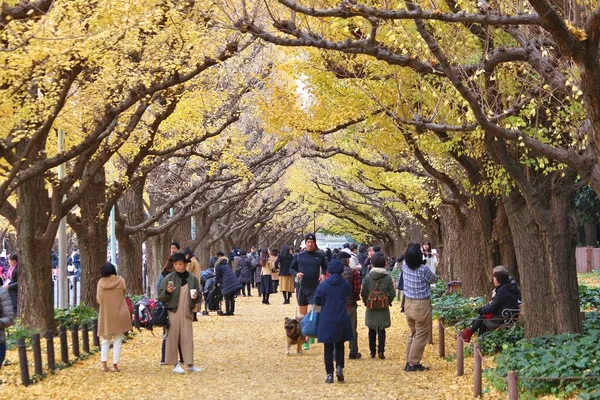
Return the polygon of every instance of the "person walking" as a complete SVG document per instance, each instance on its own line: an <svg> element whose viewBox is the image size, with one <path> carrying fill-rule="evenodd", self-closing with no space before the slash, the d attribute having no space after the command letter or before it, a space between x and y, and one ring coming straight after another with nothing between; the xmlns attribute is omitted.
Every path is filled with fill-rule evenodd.
<svg viewBox="0 0 600 400"><path fill-rule="evenodd" d="M351 287L341 275L344 269L343 264L340 260L332 260L327 266L328 278L321 283L315 291L314 300L314 305L320 307L319 324L317 330L317 338L319 342L324 343L324 358L326 374L326 383L333 383L334 363L335 356L335 374L339 383L345 380L343 373L344 369L344 342L354 340L350 319L346 311L347 299L351 292Z"/></svg>
<svg viewBox="0 0 600 400"><path fill-rule="evenodd" d="M347 299L347 305L346 309L352 326L352 332L354 339L349 342L349 359L360 359L363 355L359 352L358 345L357 322L357 309L361 291L361 282L360 271L354 268L350 267L351 256L348 252L340 251L336 257L344 264L344 269L342 274L343 278L347 281L351 288L351 292Z"/></svg>
<svg viewBox="0 0 600 400"><path fill-rule="evenodd" d="M259 258L259 262L261 270L260 289L263 298L262 303L267 305L270 304L269 299L270 295L272 292L272 270L274 267L272 263L267 249L264 248L260 250Z"/></svg>
<svg viewBox="0 0 600 400"><path fill-rule="evenodd" d="M248 256L246 250L241 250L239 259L238 263L239 277L240 282L242 285L242 289L241 287L243 297L252 296L251 291L251 286L253 281L253 277L254 273L251 260Z"/></svg>
<svg viewBox="0 0 600 400"><path fill-rule="evenodd" d="M276 262L280 252L276 249L269 249L269 260L271 265L271 269L272 275L271 274L272 284L272 293L278 293L279 279L280 270Z"/></svg>
<svg viewBox="0 0 600 400"><path fill-rule="evenodd" d="M365 318L365 324L369 330L368 334L370 354L371 358L375 358L376 350L379 359L385 359L385 355L386 329L391 326L390 307L395 296L395 288L391 277L385 267L385 257L380 254L375 254L371 259L371 264L373 267L366 277L362 287L361 296L363 302L366 307ZM378 309L374 309L369 303L369 294L375 290L381 290L388 297L384 308Z"/></svg>
<svg viewBox="0 0 600 400"><path fill-rule="evenodd" d="M4 282L4 286L7 290L11 299L13 308L13 313L15 317L19 317L18 302L18 288L19 262L17 254L10 254L8 260L9 268L6 274Z"/></svg>
<svg viewBox="0 0 600 400"><path fill-rule="evenodd" d="M235 311L235 298L242 287L242 285L239 280L235 275L231 267L227 258L222 252L215 265L215 284L220 286L224 299L226 311L223 315L228 316L233 316Z"/></svg>
<svg viewBox="0 0 600 400"><path fill-rule="evenodd" d="M124 333L132 330L132 324L131 315L125 299L127 291L126 283L122 277L118 276L115 266L111 263L107 263L102 267L101 276L97 286L97 301L99 305L98 334L102 339L101 344L101 357L102 371L107 372L108 370L107 364L109 348L112 340L113 342L113 372L120 372L119 365L121 349Z"/></svg>
<svg viewBox="0 0 600 400"><path fill-rule="evenodd" d="M184 364L188 364L187 370L191 372L198 372L202 370L194 365L193 322L192 310L199 301L200 284L197 278L186 270L187 261L183 253L174 253L169 259L173 264L175 270L166 276L162 282L159 292L159 300L167 305L169 324L166 335L165 364L170 365L175 365L173 372L177 374L186 373L181 364L177 362L178 348L180 346Z"/></svg>
<svg viewBox="0 0 600 400"><path fill-rule="evenodd" d="M275 263L275 267L279 269L279 277L280 281L279 285L282 292L284 301L283 304L290 304L292 294L295 292L294 281L290 269L292 263L294 258L290 252L289 246L283 244L282 250L277 259Z"/></svg>
<svg viewBox="0 0 600 400"><path fill-rule="evenodd" d="M188 261L187 265L186 270L192 274L200 281L200 277L201 269L200 264L198 260L190 248L186 247L183 253ZM198 322L197 313L201 312L201 307L200 302L195 305L193 312L193 321Z"/></svg>
<svg viewBox="0 0 600 400"><path fill-rule="evenodd" d="M403 266L404 296L404 305L406 320L410 330L406 350L406 360L405 371L409 372L424 371L428 369L421 364L422 355L429 336L432 323L431 284L437 282L438 278L423 262L423 255L420 248L420 245L415 243L409 246L405 253L405 265Z"/></svg>
<svg viewBox="0 0 600 400"><path fill-rule="evenodd" d="M11 326L14 322L14 313L12 301L9 294L7 289L4 287L0 287L0 371L5 360L6 350L6 329Z"/></svg>

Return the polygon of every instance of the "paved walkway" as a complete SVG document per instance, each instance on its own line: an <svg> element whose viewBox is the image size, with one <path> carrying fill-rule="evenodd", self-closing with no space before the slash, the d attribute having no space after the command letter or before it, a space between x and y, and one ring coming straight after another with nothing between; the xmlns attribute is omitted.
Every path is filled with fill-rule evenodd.
<svg viewBox="0 0 600 400"><path fill-rule="evenodd" d="M406 332L407 328L404 315L399 312L398 303L394 303L386 350L386 360L368 358L367 330L364 326L364 307L359 307L359 345L364 359L346 361L346 383L328 385L324 383L325 376L321 344L316 344L302 355L285 355L284 317L295 315L295 305L283 305L281 294L274 294L269 306L263 305L258 297L239 297L236 304L236 315L232 317L204 316L194 325L195 345L195 359L203 372L181 376L172 374L172 367L159 365L161 338L161 330L155 330L155 336L144 330L123 347L120 373L100 373L99 353L28 388L8 383L0 385L0 398L21 399L41 398L46 399L235 399L321 399L325 398L350 399L472 399L473 382L472 373L472 358L467 358L466 377L455 377L455 365L437 357L437 333L434 333L436 345L427 346L423 363L431 367L431 371L420 373L407 373L403 371ZM14 365L2 370L1 379L18 382L18 366ZM486 399L506 398L505 394L485 394ZM452 352L455 341L449 338L447 342L448 353ZM7 355L9 360L17 362L16 352L12 351Z"/></svg>

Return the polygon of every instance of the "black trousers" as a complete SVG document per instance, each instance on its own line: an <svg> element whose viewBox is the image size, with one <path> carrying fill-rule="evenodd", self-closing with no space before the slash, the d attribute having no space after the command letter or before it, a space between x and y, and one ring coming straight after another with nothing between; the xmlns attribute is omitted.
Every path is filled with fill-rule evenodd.
<svg viewBox="0 0 600 400"><path fill-rule="evenodd" d="M226 311L225 312L226 314L233 315L235 310L235 293L231 293L231 294L224 295L225 307Z"/></svg>
<svg viewBox="0 0 600 400"><path fill-rule="evenodd" d="M243 297L244 296L246 296L246 288L247 290L247 295L250 296L251 296L251 283L242 283L242 289L241 289Z"/></svg>
<svg viewBox="0 0 600 400"><path fill-rule="evenodd" d="M373 354L377 351L379 353L384 353L385 349L386 333L385 329L380 329L379 332L377 330L369 328L368 334L369 338L369 348L371 353ZM378 342L378 347L376 342L376 341Z"/></svg>
<svg viewBox="0 0 600 400"><path fill-rule="evenodd" d="M334 359L334 351L335 353L335 359L336 367L344 368L344 354L345 350L343 341L339 342L333 343L324 343L324 358L326 373L329 374L334 374L334 367L333 363Z"/></svg>
<svg viewBox="0 0 600 400"><path fill-rule="evenodd" d="M164 363L165 359L166 341L166 331L163 327L163 337L161 351L161 363ZM178 344L179 356L179 361L182 365L183 363L183 359L182 355L181 346L182 345Z"/></svg>
<svg viewBox="0 0 600 400"><path fill-rule="evenodd" d="M482 316L477 317L479 318L474 320L471 329L474 332L478 332L479 335L482 335L489 330Z"/></svg>

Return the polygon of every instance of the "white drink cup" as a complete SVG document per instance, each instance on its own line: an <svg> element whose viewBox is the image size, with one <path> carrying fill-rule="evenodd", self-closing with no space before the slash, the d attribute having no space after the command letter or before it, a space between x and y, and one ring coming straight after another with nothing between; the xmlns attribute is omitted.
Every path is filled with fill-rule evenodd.
<svg viewBox="0 0 600 400"><path fill-rule="evenodd" d="M197 297L197 289L190 289L191 298L194 299L198 298Z"/></svg>

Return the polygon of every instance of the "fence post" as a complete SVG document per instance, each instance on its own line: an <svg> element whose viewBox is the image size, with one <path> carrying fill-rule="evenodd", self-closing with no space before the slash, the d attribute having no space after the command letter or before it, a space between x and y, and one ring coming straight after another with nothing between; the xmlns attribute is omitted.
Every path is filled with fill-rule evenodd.
<svg viewBox="0 0 600 400"><path fill-rule="evenodd" d="M39 333L32 334L32 344L34 363L34 369L35 375L42 376L43 374L42 360L41 343L41 337Z"/></svg>
<svg viewBox="0 0 600 400"><path fill-rule="evenodd" d="M82 348L85 353L90 353L89 340L89 326L87 322L82 324Z"/></svg>
<svg viewBox="0 0 600 400"><path fill-rule="evenodd" d="M444 359L445 355L445 330L444 323L445 321L443 317L438 318L438 327L439 349L439 357Z"/></svg>
<svg viewBox="0 0 600 400"><path fill-rule="evenodd" d="M134 324L135 328L140 329L139 308L140 308L139 304L135 304L134 307Z"/></svg>
<svg viewBox="0 0 600 400"><path fill-rule="evenodd" d="M18 349L19 361L21 377L21 380L24 386L28 386L31 382L30 383L30 378L28 366L26 349L25 344L25 339L20 337L17 341Z"/></svg>
<svg viewBox="0 0 600 400"><path fill-rule="evenodd" d="M52 372L54 372L56 368L55 365L55 359L54 344L53 340L54 336L54 332L52 331L46 331L45 335L46 341L47 351L48 369Z"/></svg>
<svg viewBox="0 0 600 400"><path fill-rule="evenodd" d="M586 248L586 271L587 273L591 273L592 271L592 248L588 246Z"/></svg>
<svg viewBox="0 0 600 400"><path fill-rule="evenodd" d="M67 331L65 326L60 326L59 330L59 334L61 350L61 361L64 365L69 363L68 348L67 335Z"/></svg>
<svg viewBox="0 0 600 400"><path fill-rule="evenodd" d="M79 344L79 338L78 331L79 327L78 324L73 324L71 329L72 343L73 353L74 357L78 358L80 357Z"/></svg>
<svg viewBox="0 0 600 400"><path fill-rule="evenodd" d="M98 334L98 320L96 319L94 319L92 325L92 334L93 344L95 347L99 347L100 346L100 342Z"/></svg>
<svg viewBox="0 0 600 400"><path fill-rule="evenodd" d="M464 344L461 333L460 331L457 331L457 349L456 353L457 367L457 376L463 376L464 372Z"/></svg>
<svg viewBox="0 0 600 400"><path fill-rule="evenodd" d="M77 306L77 288L78 282L75 276L73 276L73 305L76 306Z"/></svg>
<svg viewBox="0 0 600 400"><path fill-rule="evenodd" d="M518 400L519 396L518 381L518 373L515 371L509 371L507 377L509 400Z"/></svg>
<svg viewBox="0 0 600 400"><path fill-rule="evenodd" d="M474 343L474 397L476 398L481 396L482 392L482 362L480 350L480 344L478 341Z"/></svg>

